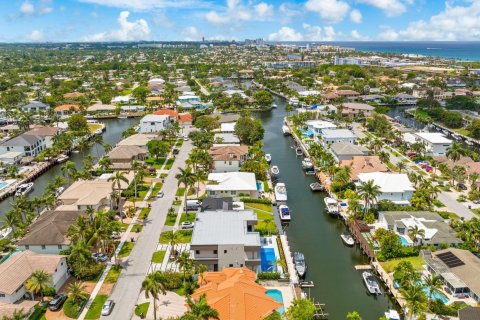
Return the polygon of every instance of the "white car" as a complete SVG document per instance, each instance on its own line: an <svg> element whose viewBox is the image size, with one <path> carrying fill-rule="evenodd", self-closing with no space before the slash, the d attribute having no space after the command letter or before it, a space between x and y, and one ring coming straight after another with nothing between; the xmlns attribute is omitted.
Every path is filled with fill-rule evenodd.
<svg viewBox="0 0 480 320"><path fill-rule="evenodd" d="M164 194L164 192L163 191L159 191L157 195L157 198L163 198Z"/></svg>
<svg viewBox="0 0 480 320"><path fill-rule="evenodd" d="M114 305L114 304L113 300L108 300L103 304L102 308L101 313L102 316L106 316L110 315L113 309Z"/></svg>
<svg viewBox="0 0 480 320"><path fill-rule="evenodd" d="M181 227L181 229L193 229L194 225L194 223L192 222L185 221L187 222L182 222Z"/></svg>

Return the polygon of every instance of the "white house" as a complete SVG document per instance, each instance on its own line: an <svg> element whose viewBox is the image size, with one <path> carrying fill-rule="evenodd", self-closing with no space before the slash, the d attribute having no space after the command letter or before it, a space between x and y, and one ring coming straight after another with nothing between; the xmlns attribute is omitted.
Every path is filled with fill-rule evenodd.
<svg viewBox="0 0 480 320"><path fill-rule="evenodd" d="M19 163L22 158L24 153L22 152L15 151L12 151L8 152L0 154L0 165L1 163L6 164L14 164Z"/></svg>
<svg viewBox="0 0 480 320"><path fill-rule="evenodd" d="M248 146L231 146L227 145L225 146L212 147L209 151L210 156L212 157L213 163L213 167L212 172L236 172L240 170L240 168L244 161L246 161L248 154Z"/></svg>
<svg viewBox="0 0 480 320"><path fill-rule="evenodd" d="M361 185L372 179L375 185L379 186L381 194L377 197L377 201L388 200L398 205L409 205L415 189L412 185L407 175L408 174L402 174L378 172L374 172L370 173L358 173L358 181L357 185Z"/></svg>
<svg viewBox="0 0 480 320"><path fill-rule="evenodd" d="M239 197L244 196L254 198L258 198L258 192L255 174L250 172L229 172L225 173L210 173L208 176L208 180L214 182L213 184L207 184L206 189L208 196L216 198L221 197Z"/></svg>
<svg viewBox="0 0 480 320"><path fill-rule="evenodd" d="M37 112L37 113L41 111L46 112L51 107L47 104L43 103L39 101L31 100L28 104L20 106L19 108L23 111L26 112Z"/></svg>
<svg viewBox="0 0 480 320"><path fill-rule="evenodd" d="M228 123L221 123L221 126L220 131L223 133L233 133L235 132L235 128L236 122L230 122Z"/></svg>
<svg viewBox="0 0 480 320"><path fill-rule="evenodd" d="M355 135L351 130L345 129L323 129L321 134L319 138L320 138L323 145L326 146L330 145L334 143L343 142L348 143L355 144L356 140L356 136Z"/></svg>
<svg viewBox="0 0 480 320"><path fill-rule="evenodd" d="M189 102L189 103L194 102L200 101L200 98L198 96L194 95L182 95L178 97L178 102L182 103Z"/></svg>
<svg viewBox="0 0 480 320"><path fill-rule="evenodd" d="M0 265L0 302L5 303L12 304L22 299L27 292L26 287L26 283L33 273L38 270L42 270L51 276L52 286L58 291L69 277L67 270L68 268L65 256L59 255L48 255L35 253L31 251L23 251L13 255Z"/></svg>
<svg viewBox="0 0 480 320"><path fill-rule="evenodd" d="M114 104L127 104L133 101L130 95L125 95L127 96L117 96L112 99L111 103Z"/></svg>
<svg viewBox="0 0 480 320"><path fill-rule="evenodd" d="M453 141L445 137L442 133L432 132L418 132L414 134L419 142L423 142L426 147L426 154L430 156L435 156L446 155L447 151L452 145Z"/></svg>
<svg viewBox="0 0 480 320"><path fill-rule="evenodd" d="M322 134L322 130L329 129L336 129L337 127L336 125L331 122L322 120L309 120L306 122L307 128L307 129L313 132L314 137L318 142L318 137Z"/></svg>
<svg viewBox="0 0 480 320"><path fill-rule="evenodd" d="M34 157L38 155L42 151L46 149L46 141L45 137L36 136L32 135L23 134L18 136L4 142L0 144L0 154L1 154L13 151L18 152L22 152L26 156L30 156Z"/></svg>
<svg viewBox="0 0 480 320"><path fill-rule="evenodd" d="M170 117L167 115L154 115L150 114L152 115L147 115L140 120L140 133L149 133L158 132L166 128L170 125Z"/></svg>

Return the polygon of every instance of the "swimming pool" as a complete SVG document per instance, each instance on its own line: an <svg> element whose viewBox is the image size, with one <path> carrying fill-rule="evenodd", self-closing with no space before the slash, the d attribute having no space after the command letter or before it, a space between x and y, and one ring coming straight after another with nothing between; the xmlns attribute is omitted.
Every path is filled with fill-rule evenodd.
<svg viewBox="0 0 480 320"><path fill-rule="evenodd" d="M403 247L404 246L412 246L412 242L411 244L404 236L398 236L400 237L400 241Z"/></svg>
<svg viewBox="0 0 480 320"><path fill-rule="evenodd" d="M276 258L275 253L273 248L261 248L260 250L261 264L261 268L263 272L274 272L275 270Z"/></svg>
<svg viewBox="0 0 480 320"><path fill-rule="evenodd" d="M260 181L256 181L257 190L260 191L264 190L263 189L263 183Z"/></svg>
<svg viewBox="0 0 480 320"><path fill-rule="evenodd" d="M1 190L8 186L9 185L8 183L4 181L0 181L0 190Z"/></svg>
<svg viewBox="0 0 480 320"><path fill-rule="evenodd" d="M428 288L421 289L427 296L430 300L434 300L439 299L445 304L449 302L449 300L443 293L439 292L433 292L431 296L429 296Z"/></svg>
<svg viewBox="0 0 480 320"><path fill-rule="evenodd" d="M279 312L280 314L284 314L285 310L284 306L283 305L283 298L282 294L279 290L273 289L269 289L271 290L267 290L265 293L272 298L282 304L282 306L275 311Z"/></svg>

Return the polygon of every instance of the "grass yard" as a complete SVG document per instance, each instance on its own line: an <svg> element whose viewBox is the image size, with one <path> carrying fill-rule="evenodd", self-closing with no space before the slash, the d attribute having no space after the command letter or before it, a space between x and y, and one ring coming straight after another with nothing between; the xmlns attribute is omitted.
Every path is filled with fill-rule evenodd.
<svg viewBox="0 0 480 320"><path fill-rule="evenodd" d="M156 197L159 191L160 191L163 186L163 184L159 182L157 182L152 190L151 196L155 196Z"/></svg>
<svg viewBox="0 0 480 320"><path fill-rule="evenodd" d="M143 228L143 225L137 224L133 225L133 226L131 230L131 232L141 232Z"/></svg>
<svg viewBox="0 0 480 320"><path fill-rule="evenodd" d="M101 315L101 310L103 305L108 298L108 296L103 294L99 295L97 295L93 301L85 317L85 319L89 319L87 320L94 319L99 319Z"/></svg>
<svg viewBox="0 0 480 320"><path fill-rule="evenodd" d="M102 128L102 125L97 123L87 123L87 125L89 129L90 132L93 133L98 129Z"/></svg>
<svg viewBox="0 0 480 320"><path fill-rule="evenodd" d="M188 243L191 241L192 235L192 230L178 230L180 231L176 231L180 234L179 241L177 242L182 243ZM166 231L161 233L159 241L162 244L168 244L167 235L168 233L172 233L172 231Z"/></svg>
<svg viewBox="0 0 480 320"><path fill-rule="evenodd" d="M156 159L154 158L150 158L146 160L146 163L150 166L156 169L161 169L165 161L165 158L160 158Z"/></svg>
<svg viewBox="0 0 480 320"><path fill-rule="evenodd" d="M176 196L184 196L185 194L185 188L181 187L179 188L178 188L176 192Z"/></svg>
<svg viewBox="0 0 480 320"><path fill-rule="evenodd" d="M47 309L46 305L45 307L41 307L40 305L36 305L34 308L34 312L32 313L28 319L29 320L42 320L46 319L45 316L45 314Z"/></svg>
<svg viewBox="0 0 480 320"><path fill-rule="evenodd" d="M146 302L139 305L135 308L135 315L139 317L142 315L146 316L147 312L149 308L150 302Z"/></svg>
<svg viewBox="0 0 480 320"><path fill-rule="evenodd" d="M421 270L423 266L425 263L423 259L419 257L405 257L407 258L402 258L394 259L383 262L380 263L387 273L393 272L394 268L402 261L407 261L411 262L415 270Z"/></svg>
<svg viewBox="0 0 480 320"><path fill-rule="evenodd" d="M180 225L181 223L186 221L190 222L194 222L195 220L195 216L197 215L193 212L189 212L188 215L188 220L186 214L184 213L183 212L180 219L180 223L179 221Z"/></svg>
<svg viewBox="0 0 480 320"><path fill-rule="evenodd" d="M142 208L141 212L140 213L138 218L141 219L145 219L149 214L151 210L151 208L145 207L147 208Z"/></svg>
<svg viewBox="0 0 480 320"><path fill-rule="evenodd" d="M172 202L172 206L180 206L181 204L181 200L176 200Z"/></svg>
<svg viewBox="0 0 480 320"><path fill-rule="evenodd" d="M437 211L438 214L444 219L460 219L460 217L456 214L452 212L446 211Z"/></svg>
<svg viewBox="0 0 480 320"><path fill-rule="evenodd" d="M105 279L106 284L107 283L112 283L110 284L116 283L121 272L122 268L120 265L113 265L110 270Z"/></svg>
<svg viewBox="0 0 480 320"><path fill-rule="evenodd" d="M470 210L476 214L476 215L480 217L480 209L472 209Z"/></svg>
<svg viewBox="0 0 480 320"><path fill-rule="evenodd" d="M256 214L258 219L258 223L254 229L258 231L263 235L272 234L277 234L277 229L274 220L272 210L272 205L268 204L250 203L245 203L245 209L252 209ZM271 222L267 224L264 220L271 220Z"/></svg>
<svg viewBox="0 0 480 320"><path fill-rule="evenodd" d="M128 257L131 252L133 248L134 244L134 242L125 242L120 251L118 255L119 258Z"/></svg>
<svg viewBox="0 0 480 320"><path fill-rule="evenodd" d="M177 213L174 215L167 214L167 216L166 220L165 225L170 226L174 226L177 218L178 213Z"/></svg>
<svg viewBox="0 0 480 320"><path fill-rule="evenodd" d="M153 253L151 261L153 263L162 263L164 259L166 252L165 250L161 250Z"/></svg>
<svg viewBox="0 0 480 320"><path fill-rule="evenodd" d="M173 166L175 159L173 158L169 158L166 163L164 169L167 170L171 169L172 165Z"/></svg>
<svg viewBox="0 0 480 320"><path fill-rule="evenodd" d="M434 199L433 202L434 205L439 208L445 207L445 206L440 200L436 199Z"/></svg>
<svg viewBox="0 0 480 320"><path fill-rule="evenodd" d="M79 304L73 304L72 300L69 298L66 300L63 306L63 311L66 316L73 319L77 319L81 312L84 304L85 304L88 298L87 296L86 299L82 302L77 303Z"/></svg>

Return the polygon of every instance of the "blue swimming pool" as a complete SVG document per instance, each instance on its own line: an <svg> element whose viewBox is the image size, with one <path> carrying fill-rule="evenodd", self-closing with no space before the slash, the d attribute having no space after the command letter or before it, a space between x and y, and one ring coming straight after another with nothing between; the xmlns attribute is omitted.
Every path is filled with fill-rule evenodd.
<svg viewBox="0 0 480 320"><path fill-rule="evenodd" d="M430 300L434 300L439 299L446 304L447 302L448 304L449 300L447 296L440 292L436 292L429 296L428 292L428 288L423 288L422 290L427 296ZM401 287L399 283L396 281L394 281L394 286L397 290L398 289ZM420 281L421 284L423 284L423 281Z"/></svg>
<svg viewBox="0 0 480 320"><path fill-rule="evenodd" d="M283 298L282 294L279 290L273 289L271 289L266 291L266 294L269 296L282 304L282 306L275 311L279 312L280 314L284 314L285 310L284 306L283 305Z"/></svg>
<svg viewBox="0 0 480 320"><path fill-rule="evenodd" d="M0 190L1 190L8 186L10 184L6 183L8 182L0 181Z"/></svg>
<svg viewBox="0 0 480 320"><path fill-rule="evenodd" d="M260 191L264 190L263 189L263 183L260 181L256 181L257 190Z"/></svg>
<svg viewBox="0 0 480 320"><path fill-rule="evenodd" d="M274 272L275 270L276 256L273 248L261 248L260 250L261 264L261 268L263 272Z"/></svg>
<svg viewBox="0 0 480 320"><path fill-rule="evenodd" d="M410 246L412 245L404 236L400 236L399 235L402 246Z"/></svg>

